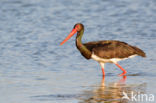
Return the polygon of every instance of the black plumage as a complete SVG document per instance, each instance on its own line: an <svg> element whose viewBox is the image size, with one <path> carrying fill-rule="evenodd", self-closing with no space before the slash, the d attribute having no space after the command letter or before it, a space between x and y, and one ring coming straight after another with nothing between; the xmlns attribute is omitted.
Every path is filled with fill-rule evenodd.
<svg viewBox="0 0 156 103"><path fill-rule="evenodd" d="M115 40L107 40L103 41L93 42L84 43L85 47L93 53L99 57L106 59L117 58L126 58L133 55L138 55L144 57L146 57L145 53L140 49L134 46L132 46L124 42L119 41Z"/></svg>

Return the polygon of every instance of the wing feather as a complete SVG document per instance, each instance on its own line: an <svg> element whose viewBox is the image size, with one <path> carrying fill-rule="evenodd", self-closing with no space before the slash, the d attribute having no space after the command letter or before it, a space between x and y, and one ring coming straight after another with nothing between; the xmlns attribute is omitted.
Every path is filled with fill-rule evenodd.
<svg viewBox="0 0 156 103"><path fill-rule="evenodd" d="M136 52L138 51L137 49L141 50L138 48L127 44L127 43L119 41L113 40L114 41L110 40L105 40L107 41L90 42L84 44L91 52L98 56L102 58L108 59L113 58L124 58L128 57L132 55L138 54L138 55L140 54Z"/></svg>

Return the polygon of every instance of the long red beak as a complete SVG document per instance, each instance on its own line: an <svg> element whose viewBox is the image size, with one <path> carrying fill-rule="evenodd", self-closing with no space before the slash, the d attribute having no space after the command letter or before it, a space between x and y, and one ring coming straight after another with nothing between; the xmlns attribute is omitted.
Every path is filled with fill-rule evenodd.
<svg viewBox="0 0 156 103"><path fill-rule="evenodd" d="M59 44L62 45L74 35L77 31L75 28L71 31L71 33Z"/></svg>

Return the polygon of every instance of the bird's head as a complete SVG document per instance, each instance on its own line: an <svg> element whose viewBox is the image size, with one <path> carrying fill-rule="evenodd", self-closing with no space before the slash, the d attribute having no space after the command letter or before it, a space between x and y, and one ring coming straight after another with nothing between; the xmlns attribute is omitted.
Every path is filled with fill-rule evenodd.
<svg viewBox="0 0 156 103"><path fill-rule="evenodd" d="M73 29L70 33L60 44L61 45L62 45L72 37L75 33L79 32L84 29L84 28L83 24L79 23L78 23L74 25Z"/></svg>
<svg viewBox="0 0 156 103"><path fill-rule="evenodd" d="M84 29L84 28L83 24L79 23L78 23L74 25L73 29L76 29L78 33L79 32L83 29Z"/></svg>

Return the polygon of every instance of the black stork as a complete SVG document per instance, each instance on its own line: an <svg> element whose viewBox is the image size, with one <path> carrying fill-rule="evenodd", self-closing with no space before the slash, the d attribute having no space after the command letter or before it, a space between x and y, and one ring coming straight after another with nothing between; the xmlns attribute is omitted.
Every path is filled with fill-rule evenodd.
<svg viewBox="0 0 156 103"><path fill-rule="evenodd" d="M132 46L124 42L115 40L109 40L99 41L84 43L84 45L81 41L84 32L84 28L83 24L79 23L75 24L73 29L69 35L59 44L62 45L68 40L77 32L76 41L76 46L77 48L83 56L87 59L92 59L96 61L101 65L103 76L105 76L104 68L104 64L107 63L113 63L120 68L123 72L123 73L118 76L122 76L126 74L128 72L120 66L117 62L121 60L128 59L126 58L131 58L135 56L139 56L146 57L146 54L140 49L138 47Z"/></svg>

